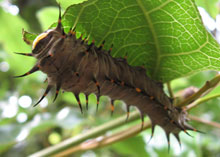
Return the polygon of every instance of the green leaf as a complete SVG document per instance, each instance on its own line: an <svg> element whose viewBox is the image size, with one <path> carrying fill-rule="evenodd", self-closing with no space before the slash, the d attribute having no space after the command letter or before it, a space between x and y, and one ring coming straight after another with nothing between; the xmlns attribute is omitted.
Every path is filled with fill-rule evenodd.
<svg viewBox="0 0 220 157"><path fill-rule="evenodd" d="M112 148L123 156L137 156L138 153L138 157L147 157L150 155L146 152L145 147L146 145L142 137L140 136L134 136L136 137L129 138L121 142L116 143L111 146Z"/></svg>
<svg viewBox="0 0 220 157"><path fill-rule="evenodd" d="M41 26L43 30L47 30L51 25L53 23L57 22L58 17L59 13L59 11L57 7L56 8L54 7L48 7L41 9L37 14L37 16L41 24Z"/></svg>
<svg viewBox="0 0 220 157"><path fill-rule="evenodd" d="M18 136L22 129L22 125L18 124L8 124L4 125L1 125L0 132L0 145L10 144L15 143L16 139L17 135ZM7 131L7 135L6 133ZM1 149L1 145L0 147Z"/></svg>
<svg viewBox="0 0 220 157"><path fill-rule="evenodd" d="M2 144L0 146L0 154L1 154L7 151L17 143L15 142L10 142L12 143Z"/></svg>
<svg viewBox="0 0 220 157"><path fill-rule="evenodd" d="M4 56L4 61L8 62L10 66L10 70L13 69L16 74L14 72L14 76L15 75L19 73L23 73L25 69L33 65L33 59L29 59L24 61L24 56L20 56L13 53L14 52L30 52L30 46L27 46L22 40L22 28L28 29L27 28L27 24L21 17L12 15L6 12L0 7L0 17L2 25L0 25L0 45L2 45L5 53L1 53L1 56ZM7 77L6 81L10 80Z"/></svg>
<svg viewBox="0 0 220 157"><path fill-rule="evenodd" d="M209 1L205 0L195 0L196 4L201 7L203 7L214 19L218 13L218 4L219 0L207 0Z"/></svg>
<svg viewBox="0 0 220 157"><path fill-rule="evenodd" d="M77 26L77 31L85 33L95 40L98 46L104 39L106 42L105 48L109 49L111 44L114 44L112 55L115 57L125 56L126 52L128 55L128 62L132 65L145 65L149 75L156 79L164 82L205 70L220 70L219 62L220 54L220 48L218 44L210 34L206 30L203 25L199 14L195 4L192 0L165 0L161 1L141 0L134 1L132 0L126 0L118 1L114 0L110 1L96 0L91 0L79 5L70 6L66 11L63 17L63 23L65 27L65 31L67 31L73 26Z"/></svg>
<svg viewBox="0 0 220 157"><path fill-rule="evenodd" d="M10 14L5 12L1 7L0 9L0 17L2 25L0 25L0 34L1 34L0 38L0 42L3 43L4 43L3 48L8 52L12 52L16 49L19 51L25 50L27 51L28 49L21 39L22 37L21 33L22 29L23 28L27 28L27 24L18 16L14 16ZM13 25L16 24L16 26Z"/></svg>
<svg viewBox="0 0 220 157"><path fill-rule="evenodd" d="M32 44L34 40L37 36L36 34L30 33L26 31L23 29L22 28L23 39L28 45L32 45Z"/></svg>
<svg viewBox="0 0 220 157"><path fill-rule="evenodd" d="M179 1L171 0L156 1L146 0L136 0L138 1L129 0L115 1L92 0L79 4L68 7L63 16L63 22L65 32L68 32L71 28L77 26L76 31L84 34L90 37L90 42L93 38L96 42L96 45L100 45L104 39L106 41L104 49L109 49L113 43L112 57L124 57L127 53L128 59L128 63L134 66L141 65L145 66L149 75L153 78L160 81L165 82L201 71L208 70L220 70L220 64L219 60L220 56L220 49L219 45L212 36L208 33L203 25L198 11L195 4L192 0L177 0Z"/></svg>
<svg viewBox="0 0 220 157"><path fill-rule="evenodd" d="M89 0L56 0L59 5L60 3L62 8L66 8L71 5L76 4L83 3L81 2L87 1Z"/></svg>

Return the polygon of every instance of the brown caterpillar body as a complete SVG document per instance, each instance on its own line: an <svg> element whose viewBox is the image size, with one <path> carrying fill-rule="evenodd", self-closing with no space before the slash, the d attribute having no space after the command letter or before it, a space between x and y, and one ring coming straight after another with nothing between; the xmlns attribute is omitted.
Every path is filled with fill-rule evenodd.
<svg viewBox="0 0 220 157"><path fill-rule="evenodd" d="M60 89L74 93L79 104L81 111L82 109L78 94L82 92L86 94L87 109L88 107L88 95L94 92L97 96L97 103L99 103L99 95L107 95L112 99L111 104L113 105L113 100L123 100L127 105L127 111L129 116L129 106L136 106L140 112L142 120L144 120L144 116L148 115L152 123L152 137L155 125L159 125L164 129L167 136L168 143L169 145L169 136L171 132L179 140L179 136L178 135L180 131L195 130L185 122L187 121L186 114L182 109L173 106L172 102L168 96L164 93L160 84L152 80L146 75L146 71L141 67L132 67L126 63L126 59L118 58L114 58L110 55L109 51L103 50L101 45L98 49L93 43L89 45L83 39L77 39L73 30L72 30L67 34L64 33L61 22L61 13L60 13L57 27L55 29L49 30L39 35L34 41L32 53L29 54L19 53L23 55L34 56L38 60L35 66L27 73L18 77L25 76L39 70L47 74L48 87L41 99L37 102L35 106L45 97L52 87L56 87L56 91L55 100Z"/></svg>

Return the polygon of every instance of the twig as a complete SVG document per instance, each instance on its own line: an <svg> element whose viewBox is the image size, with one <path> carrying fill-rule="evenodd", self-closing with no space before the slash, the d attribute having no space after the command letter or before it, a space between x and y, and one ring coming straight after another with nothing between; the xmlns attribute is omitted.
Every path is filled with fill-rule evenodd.
<svg viewBox="0 0 220 157"><path fill-rule="evenodd" d="M91 138L93 138L102 134L110 130L121 126L124 124L127 117L126 115L125 115L102 125L88 131L79 135L68 139L58 144L42 150L31 155L28 157L37 157L50 156L58 152L60 152L66 149L74 146ZM136 120L140 118L140 115L138 111L134 112L132 112L129 117L128 122Z"/></svg>
<svg viewBox="0 0 220 157"><path fill-rule="evenodd" d="M220 81L220 75L218 75L211 80L206 82L204 86L202 88L201 87L199 91L192 95L188 97L188 98L177 104L177 106L182 107L187 105L191 103L200 97L205 95L209 93Z"/></svg>
<svg viewBox="0 0 220 157"><path fill-rule="evenodd" d="M169 81L167 84L166 82L168 90L170 97L171 98L172 98L173 100L174 96L171 86L171 83Z"/></svg>
<svg viewBox="0 0 220 157"><path fill-rule="evenodd" d="M63 152L57 154L53 157L64 157L77 152L89 150L95 149L106 146L113 143L121 141L130 137L132 137L136 135L141 132L140 127L140 125L136 125L129 128L124 129L124 130L114 134L110 136L103 137L103 138L101 137L84 142L79 145L75 146L63 151ZM220 129L220 124L216 122L213 122L201 119L195 116L191 115L187 116L192 120L197 121L201 123L215 127ZM149 121L145 122L143 130L150 128L151 124Z"/></svg>
<svg viewBox="0 0 220 157"><path fill-rule="evenodd" d="M192 115L188 115L188 116L191 120L198 121L198 122L206 124L220 129L220 123L210 121L198 118L198 117Z"/></svg>
<svg viewBox="0 0 220 157"><path fill-rule="evenodd" d="M114 143L134 136L141 132L140 127L140 125L136 125L119 132L114 134L113 135L104 137L100 139L97 138L89 141L84 142L79 145L75 146L64 151L55 155L55 157L64 157L77 152L89 150L95 149L109 145ZM187 116L192 120L197 121L201 123L215 127L220 129L220 124L216 122L213 122L198 118L198 117L191 115ZM150 128L151 125L149 121L144 123L144 130Z"/></svg>
<svg viewBox="0 0 220 157"><path fill-rule="evenodd" d="M62 157L69 156L69 155L80 151L84 151L98 148L106 146L114 143L128 138L134 136L142 131L141 129L141 125L139 124L140 125L136 125L129 128L124 129L124 130L114 134L110 136L102 137L104 138L100 137L84 142L79 145L75 146L64 151L53 156L56 157ZM144 127L143 128L144 130L150 128L151 124L149 121L148 121L144 123Z"/></svg>
<svg viewBox="0 0 220 157"><path fill-rule="evenodd" d="M184 107L185 110L190 110L198 105L207 101L215 98L220 97L220 94L216 94L208 97L202 98L201 98L192 103L187 106Z"/></svg>

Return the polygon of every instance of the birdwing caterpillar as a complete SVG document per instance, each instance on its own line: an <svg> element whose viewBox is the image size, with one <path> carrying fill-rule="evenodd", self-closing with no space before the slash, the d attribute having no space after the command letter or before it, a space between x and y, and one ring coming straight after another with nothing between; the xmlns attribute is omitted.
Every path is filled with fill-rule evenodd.
<svg viewBox="0 0 220 157"><path fill-rule="evenodd" d="M78 94L83 92L86 96L86 104L88 109L88 95L92 93L96 94L97 98L97 106L99 103L99 97L103 95L111 97L111 104L113 109L114 100L121 100L125 102L127 106L127 114L129 117L129 107L134 106L139 110L142 121L141 129L143 126L144 117L149 115L152 125L152 137L153 135L155 126L158 125L164 129L169 145L169 137L172 133L179 141L179 133L183 131L188 134L187 130L197 131L187 124L187 115L186 111L174 106L172 100L165 94L161 85L146 75L146 70L140 66L133 67L127 63L126 59L122 58L115 58L110 55L111 50L104 50L103 47L104 41L98 48L93 41L90 45L86 38L77 38L76 35L75 28L73 28L67 33L64 32L61 20L61 11L59 11L59 18L56 28L48 30L36 37L32 45L32 52L27 54L23 53L17 53L20 54L35 57L37 61L33 68L25 74L15 77L21 77L26 76L37 71L41 71L47 75L47 79L48 85L43 95L34 106L38 105L49 92L52 88L56 88L54 100L55 101L61 88L65 91L74 93L82 113L83 112L81 103Z"/></svg>

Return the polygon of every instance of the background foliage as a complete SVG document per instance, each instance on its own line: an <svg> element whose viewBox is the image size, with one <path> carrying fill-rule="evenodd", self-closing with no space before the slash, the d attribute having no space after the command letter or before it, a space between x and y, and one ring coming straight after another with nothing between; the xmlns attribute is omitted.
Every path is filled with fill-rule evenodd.
<svg viewBox="0 0 220 157"><path fill-rule="evenodd" d="M124 105L118 101L116 107L113 117L110 116L110 110L109 103L104 97L97 114L95 111L95 102L91 95L89 110L82 115L81 114L77 105L73 103L75 98L69 93L63 93L54 104L52 98L50 94L47 99L37 107L34 108L30 105L37 101L46 85L42 83L45 79L45 75L41 73L37 73L22 79L13 79L12 76L26 72L34 64L35 60L21 56L17 56L12 52L30 52L31 48L22 41L22 28L31 32L39 33L47 29L53 23L57 21L58 8L55 1L14 0L6 5L7 1L0 1L0 17L1 21L0 30L0 77L1 75L0 102L0 152L1 156L26 156L68 138L107 122L125 113ZM163 132L158 126L154 137L148 145L146 144L150 136L150 130L145 131L136 136L101 149L74 154L73 156L138 156L172 156L176 155L181 156L216 156L220 155L220 146L218 130L199 123L192 123L197 128L208 133L204 135L202 134L192 133L193 139L181 132L181 137L183 144L181 151L173 137L171 140L171 151L168 155L166 140ZM197 21L199 17L198 12L191 13L197 18L193 19L188 15L182 17L187 21L182 20L175 22L185 28L190 23L191 30L188 34L184 34L182 38L175 39L172 34L178 33L178 26L172 32L168 29L170 26L155 23L166 20L170 23L176 23L168 17L166 12L162 18L157 10L151 16L158 16L152 23L159 33L167 36L165 44L161 38L160 47L167 50L166 46L172 44L175 51L164 52L169 55L173 52L177 54L184 52L191 52L193 46L201 47L203 45L201 52L210 56L214 59L219 57L219 48L217 43L212 39L210 34L207 36L205 29L201 23ZM129 62L134 65L144 63L149 70L149 74L153 75L154 60L142 60L143 56L132 60L135 56L134 49L137 43L145 41L145 45L138 47L138 50L146 48L147 43L153 40L153 36L149 36L151 30L148 26L147 21L142 22L141 27L136 34L131 35L130 40L123 40L119 38L114 38L115 49L118 49L120 45L127 45L117 54L113 50L113 56L124 56L125 50L129 50ZM132 14L140 15L137 11L135 13L133 8L130 13L125 13L117 17L113 16L115 11L109 10L102 6L101 14L94 23L103 22L102 28L88 25L84 27L80 27L83 23L88 22L98 9L91 14L88 7L86 12L82 13L82 18L77 28L79 32L88 31L100 43L103 35L101 29L106 27L108 31L109 23L108 19L102 19L101 15L112 11L111 18L119 21L122 16L126 17ZM171 82L172 87L175 93L189 86L201 87L205 82L215 76L217 72L211 71L205 71L187 77L176 79ZM219 121L219 99L214 99L209 101L194 109L190 113L203 118L215 121ZM193 71L200 71L205 67L194 64L195 68L184 70L182 67L189 66L187 56L182 63L178 63L182 60L178 57L176 61L170 66L166 62L162 63L171 67L176 68L180 65L182 70L181 75L174 74L162 69L156 73L162 74L153 76L159 80L167 81L180 76L189 74ZM124 27L120 32L116 22L109 31L109 41L112 34L120 37L120 33L126 33L126 30L137 28L130 20L125 20ZM217 0L214 0L207 5L204 0L196 0L197 4L205 8L214 19L218 13ZM10 8L12 4L18 7L20 11L16 16L10 13ZM67 8L73 2L71 0L65 1L59 0L63 9ZM177 41L181 44L185 42L190 45L187 50L178 49ZM78 5L69 12L75 19L77 15L72 13L82 6ZM216 61L213 67L208 66L205 68L219 69L219 62ZM152 53L156 46L154 45L148 50ZM218 88L210 94L215 94L220 92ZM67 20L65 24L67 30L70 25ZM107 49L112 43L108 41L106 47ZM79 4L83 0L79 0L74 2ZM201 38L195 32L202 33ZM189 36L189 41L184 41L187 36ZM133 124L130 123L122 127L126 127ZM118 6L116 2L113 8ZM97 5L91 5L90 7L99 6ZM64 19L68 18L66 13ZM133 123L138 124L139 120ZM123 25L120 21L118 25ZM193 42L198 42L195 46ZM193 3L190 7L194 7ZM148 55L147 51L144 55Z"/></svg>

